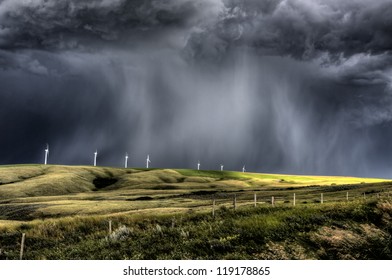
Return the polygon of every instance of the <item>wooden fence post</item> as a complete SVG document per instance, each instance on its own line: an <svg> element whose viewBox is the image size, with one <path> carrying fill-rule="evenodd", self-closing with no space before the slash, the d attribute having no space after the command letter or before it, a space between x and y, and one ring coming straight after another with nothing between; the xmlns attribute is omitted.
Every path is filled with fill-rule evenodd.
<svg viewBox="0 0 392 280"><path fill-rule="evenodd" d="M21 245L20 254L20 260L24 259L23 258L24 249L25 241L25 233L22 233Z"/></svg>
<svg viewBox="0 0 392 280"><path fill-rule="evenodd" d="M215 217L215 206L216 202L214 198L213 201L212 214L213 217Z"/></svg>
<svg viewBox="0 0 392 280"><path fill-rule="evenodd" d="M235 211L237 208L237 203L236 194L234 194L233 205Z"/></svg>
<svg viewBox="0 0 392 280"><path fill-rule="evenodd" d="M271 199L271 205L274 206L274 196L272 196Z"/></svg>
<svg viewBox="0 0 392 280"><path fill-rule="evenodd" d="M293 197L293 206L297 205L296 204L296 195L294 192Z"/></svg>
<svg viewBox="0 0 392 280"><path fill-rule="evenodd" d="M258 194L254 193L254 207L258 206L257 205L257 195Z"/></svg>
<svg viewBox="0 0 392 280"><path fill-rule="evenodd" d="M175 218L172 218L171 223L172 221L171 225L171 228L175 228Z"/></svg>
<svg viewBox="0 0 392 280"><path fill-rule="evenodd" d="M321 203L322 205L324 201L323 198L323 193L321 193Z"/></svg>
<svg viewBox="0 0 392 280"><path fill-rule="evenodd" d="M346 200L349 201L349 192L346 192Z"/></svg>
<svg viewBox="0 0 392 280"><path fill-rule="evenodd" d="M109 220L109 227L108 232L109 230L109 235L111 235L112 231L112 222L113 221Z"/></svg>

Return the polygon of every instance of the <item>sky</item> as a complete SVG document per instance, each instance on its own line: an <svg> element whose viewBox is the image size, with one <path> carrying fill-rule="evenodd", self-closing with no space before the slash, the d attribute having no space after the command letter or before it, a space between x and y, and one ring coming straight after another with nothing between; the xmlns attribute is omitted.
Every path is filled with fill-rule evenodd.
<svg viewBox="0 0 392 280"><path fill-rule="evenodd" d="M392 0L384 0L113 0L0 0L0 164L43 163L46 144L50 147L49 164L92 165L94 151L98 151L97 165L123 167L125 153L129 154L128 166L143 167L149 153L152 168L195 168L199 160L203 169L220 169L220 163L227 170L241 170L244 164L249 172L364 176L392 178Z"/></svg>

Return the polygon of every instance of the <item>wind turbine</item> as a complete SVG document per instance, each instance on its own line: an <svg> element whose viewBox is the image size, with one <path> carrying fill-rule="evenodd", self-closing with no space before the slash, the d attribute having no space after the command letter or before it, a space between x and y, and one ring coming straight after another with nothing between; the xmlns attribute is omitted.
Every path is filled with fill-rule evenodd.
<svg viewBox="0 0 392 280"><path fill-rule="evenodd" d="M223 171L223 169L224 165L222 163L220 166L220 170Z"/></svg>
<svg viewBox="0 0 392 280"><path fill-rule="evenodd" d="M246 172L245 165L244 165L242 169L242 172Z"/></svg>
<svg viewBox="0 0 392 280"><path fill-rule="evenodd" d="M197 166L197 170L200 170L200 161L198 161Z"/></svg>
<svg viewBox="0 0 392 280"><path fill-rule="evenodd" d="M150 158L149 160L149 155L147 155L146 164L146 168L149 168L149 163L151 163Z"/></svg>
<svg viewBox="0 0 392 280"><path fill-rule="evenodd" d="M98 155L97 151L97 149L94 153L94 166L96 166L97 158L97 153Z"/></svg>
<svg viewBox="0 0 392 280"><path fill-rule="evenodd" d="M128 164L128 155L126 152L125 157L125 168L127 168Z"/></svg>
<svg viewBox="0 0 392 280"><path fill-rule="evenodd" d="M49 146L47 143L45 151L45 155L44 164L47 165L47 163L49 152Z"/></svg>

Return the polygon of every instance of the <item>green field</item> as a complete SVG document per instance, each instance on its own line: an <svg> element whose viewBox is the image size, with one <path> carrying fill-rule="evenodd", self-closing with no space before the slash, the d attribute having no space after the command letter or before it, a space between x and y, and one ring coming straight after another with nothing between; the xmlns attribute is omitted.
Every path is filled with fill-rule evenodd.
<svg viewBox="0 0 392 280"><path fill-rule="evenodd" d="M234 258L257 259L358 259L391 258L391 207L389 196L392 191L392 182L384 179L247 173L174 169L111 168L107 167L40 165L0 166L0 258L18 259L21 233L26 233L26 245L24 258L34 259L230 259ZM109 233L109 220L113 231ZM234 210L234 196L237 205Z"/></svg>

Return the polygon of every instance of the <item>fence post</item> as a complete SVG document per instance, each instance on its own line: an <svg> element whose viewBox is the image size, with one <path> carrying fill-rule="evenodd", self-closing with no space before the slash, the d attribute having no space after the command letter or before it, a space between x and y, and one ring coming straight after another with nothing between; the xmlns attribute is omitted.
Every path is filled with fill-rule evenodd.
<svg viewBox="0 0 392 280"><path fill-rule="evenodd" d="M237 202L236 195L237 194L234 194L233 205L235 211L237 207L237 203L235 202Z"/></svg>
<svg viewBox="0 0 392 280"><path fill-rule="evenodd" d="M272 196L271 199L271 205L274 206L274 196Z"/></svg>
<svg viewBox="0 0 392 280"><path fill-rule="evenodd" d="M347 192L346 195L346 200L349 201L349 192Z"/></svg>
<svg viewBox="0 0 392 280"><path fill-rule="evenodd" d="M257 205L257 195L258 194L254 193L254 207L258 206Z"/></svg>
<svg viewBox="0 0 392 280"><path fill-rule="evenodd" d="M321 193L321 203L322 205L324 201L323 198L323 193Z"/></svg>
<svg viewBox="0 0 392 280"><path fill-rule="evenodd" d="M213 199L213 203L212 212L212 216L215 217L215 203L216 203L215 199Z"/></svg>
<svg viewBox="0 0 392 280"><path fill-rule="evenodd" d="M109 227L108 232L109 230L109 236L112 232L112 222L113 221L109 220Z"/></svg>
<svg viewBox="0 0 392 280"><path fill-rule="evenodd" d="M297 205L296 204L296 195L294 192L293 197L293 206Z"/></svg>
<svg viewBox="0 0 392 280"><path fill-rule="evenodd" d="M20 260L24 259L23 258L24 249L25 239L25 233L22 233L21 245L20 254Z"/></svg>

